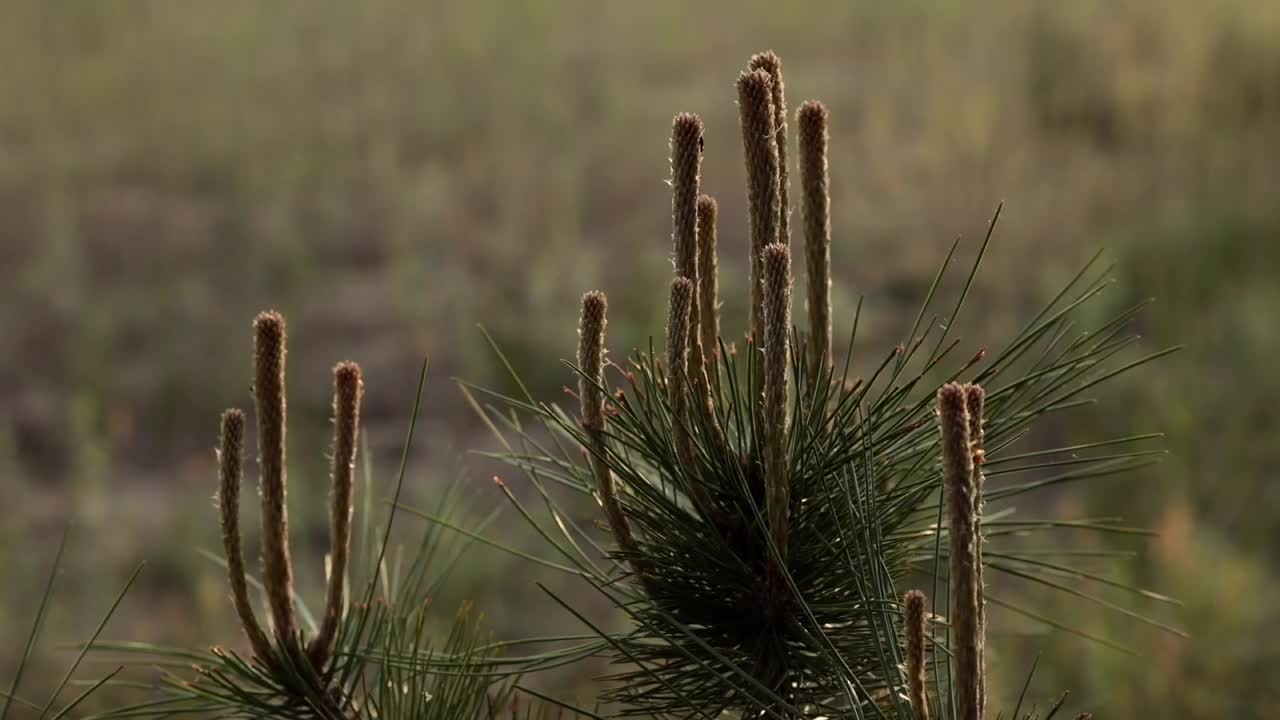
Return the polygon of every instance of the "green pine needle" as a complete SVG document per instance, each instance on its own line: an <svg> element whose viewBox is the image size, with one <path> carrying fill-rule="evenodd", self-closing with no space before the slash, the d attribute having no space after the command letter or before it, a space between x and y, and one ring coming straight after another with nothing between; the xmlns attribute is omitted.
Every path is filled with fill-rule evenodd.
<svg viewBox="0 0 1280 720"><path fill-rule="evenodd" d="M88 686L59 710L53 710L59 698L72 680L81 665L141 572L143 565L137 567L99 622L89 640L80 646L78 655L45 703L41 705L21 697L17 693L42 631L52 599L56 579L60 571L70 533L70 525L64 531L27 641L8 692L0 692L5 704L0 709L0 718L6 718L10 708L15 702L34 714L41 720L60 720L66 717L84 701L114 679L123 669L118 668Z"/></svg>
<svg viewBox="0 0 1280 720"><path fill-rule="evenodd" d="M760 369L754 353L720 353L717 416L728 446L717 446L706 417L690 414L685 429L694 440L693 466L680 462L675 449L665 367L653 350L633 354L603 388L609 419L602 458L622 487L621 500L638 542L636 553L602 552L596 534L560 522L574 516L574 496L593 494L594 484L581 448L591 447L578 421L557 405L535 401L516 377L523 398L513 398L460 382L465 396L505 449L494 456L526 474L547 512L536 513L503 484L505 496L541 534L550 553L536 556L491 540L489 545L586 580L632 618L634 629L622 634L599 633L620 666L602 697L629 715L714 715L724 710L857 717L908 717L901 671L899 590L934 577L934 608L947 606L936 588L945 581L945 526L939 522L939 442L932 398L943 383L961 379L986 385L986 565L1011 580L1057 590L1177 635L1182 631L1076 588L1082 580L1122 588L1140 598L1167 601L1162 595L1124 585L1072 565L1079 557L1065 552L1051 561L1008 540L1065 529L1105 534L1142 532L1111 519L1027 520L1012 516L1011 501L1042 488L1132 472L1160 459L1163 451L1139 447L1159 435L1111 438L1056 448L1024 449L1025 439L1038 419L1083 405L1098 386L1177 349L1121 361L1136 338L1125 330L1137 307L1081 332L1077 317L1110 283L1096 257L1000 351L954 360L953 323L925 322L953 255L953 247L906 338L861 380L846 366L812 379L803 336L794 338L788 465L792 488L791 535L785 589L771 594L762 588L766 565L774 550L765 528L759 434L749 392ZM945 698L950 681L945 620L936 624L934 684ZM991 237L990 229L948 318L959 316ZM709 514L695 510L688 492L693 481L708 489L714 502ZM1119 649L1121 644L1037 614L1041 622ZM992 604L1025 612L1015 604L991 596ZM944 701L935 716L951 717Z"/></svg>
<svg viewBox="0 0 1280 720"><path fill-rule="evenodd" d="M454 617L443 637L437 637L436 614L430 601L470 546L469 538L485 531L497 516L496 510L472 526L449 520L463 509L460 476L441 495L432 514L442 522L429 525L406 555L398 546L392 559L391 537L417 424L428 367L424 361L400 465L386 518L377 526L369 517L375 513L368 500L361 505L361 536L367 544L367 567L353 568L363 579L363 592L353 600L339 632L335 659L321 678L305 657L279 651L268 664L220 647L198 651L136 643L95 643L92 648L100 655L121 659L127 667L159 669L158 680L140 685L148 694L141 702L101 713L99 719L156 718L198 714L228 717L341 720L447 719L492 717L509 702L523 666L503 659L504 644L494 643L484 629L483 616L466 604ZM372 471L366 457L364 472L367 499L371 499ZM534 667L549 667L548 657L527 660ZM139 688L136 682L107 682L120 688Z"/></svg>

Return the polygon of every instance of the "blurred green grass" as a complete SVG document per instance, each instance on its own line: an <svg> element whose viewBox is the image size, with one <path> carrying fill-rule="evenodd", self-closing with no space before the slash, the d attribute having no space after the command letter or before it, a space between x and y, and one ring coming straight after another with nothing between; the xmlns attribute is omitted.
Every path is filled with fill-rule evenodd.
<svg viewBox="0 0 1280 720"><path fill-rule="evenodd" d="M0 7L0 339L0 470L0 570L10 579L0 643L15 645L61 523L76 517L83 552L69 567L59 624L66 638L142 556L151 562L111 634L165 642L224 643L236 638L218 572L192 550L214 546L212 445L221 408L248 402L249 321L259 308L278 307L291 321L295 541L317 569L325 531L322 509L329 364L349 356L366 366L369 441L384 468L399 447L419 358L429 352L434 366L414 491L425 497L461 450L490 443L446 378L505 383L474 325L489 327L540 398L558 396L574 339L576 297L599 286L612 296L615 354L660 332L669 235L666 148L670 116L687 109L707 121L706 189L720 196L725 318L741 318L746 253L739 140L732 80L750 52L770 46L784 57L790 103L817 96L831 105L836 287L845 325L859 293L867 297L867 358L897 341L954 234L977 235L997 199L1009 203L963 330L973 345L995 343L1100 245L1120 260L1114 306L1156 295L1143 321L1153 347L1186 342L1188 350L1130 380L1096 410L1051 432L1083 434L1091 425L1170 432L1171 460L1137 478L1083 488L1064 499L1102 515L1119 511L1166 534L1118 572L1186 599L1191 642L1173 644L1100 613L1096 621L1145 654L1134 661L1055 635L1012 638L995 668L1012 685L1033 646L1046 652L1036 691L1071 688L1084 704L1110 714L1248 718L1280 702L1271 683L1280 661L1262 639L1280 618L1280 496L1276 484L1274 333L1280 239L1280 5L1266 0L1173 1L808 3L392 2L61 3L15 0ZM508 561L479 552L456 590L485 606L500 632L520 629L524 587ZM484 499L487 467L470 468Z"/></svg>

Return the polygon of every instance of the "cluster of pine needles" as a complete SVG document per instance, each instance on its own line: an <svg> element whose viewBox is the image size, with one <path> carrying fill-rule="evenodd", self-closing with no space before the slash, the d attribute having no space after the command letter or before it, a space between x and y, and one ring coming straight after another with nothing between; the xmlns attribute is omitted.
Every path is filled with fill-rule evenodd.
<svg viewBox="0 0 1280 720"><path fill-rule="evenodd" d="M1026 537L1063 528L1101 534L1142 533L1111 518L1065 521L1016 515L1009 502L1035 490L1128 472L1159 460L1160 450L1143 449L1156 435L1108 438L1068 447L1023 448L1035 421L1089 403L1091 390L1170 351L1125 360L1136 339L1126 328L1141 305L1082 330L1077 317L1109 282L1096 257L998 351L963 351L953 331L999 218L998 208L954 303L937 311L938 294L960 243L953 244L910 329L863 375L851 369L862 305L859 301L840 362L834 347L827 107L805 101L797 110L797 188L807 327L795 327L788 114L780 60L771 52L753 56L736 83L747 181L749 306L742 352L721 333L717 201L702 189L703 124L691 113L675 116L670 140L674 266L665 344L615 362L606 354L607 298L598 290L583 296L576 364L578 414L535 399L515 375L516 397L461 383L463 392L504 446L496 456L525 474L536 505L501 479L497 484L515 511L539 533L550 553L528 553L485 533L497 510L470 526L457 521L462 494L455 482L434 509L408 509L399 501L419 407L415 404L388 516L377 521L366 451L358 546L354 544L358 449L364 378L354 362L335 366L327 589L318 616L295 593L287 510L284 318L268 311L254 321L254 391L262 532L261 577L247 570L239 525L246 416L235 408L222 415L217 499L231 606L242 627L247 654L223 647L194 651L90 638L75 665L91 650L160 672L144 701L100 714L104 718L208 717L362 719L497 717L509 713L517 693L528 693L543 710L600 716L519 684L521 676L603 655L614 661L599 703L629 717L987 719L987 609L989 605L1116 648L1115 642L1019 603L1009 580L1050 588L1168 631L1178 631L1087 590L1092 583L1164 603L1169 600L1075 565L1078 553L1028 550ZM588 626L589 634L494 642L469 607L437 639L430 602L474 540L583 580L631 621L626 632L606 632L572 604L547 590L552 599ZM418 544L389 563L390 528L398 510L428 519ZM68 715L84 696L55 711L50 702L17 701L55 719ZM580 519L580 498L594 499L599 529ZM84 692L111 684L137 688L111 674ZM1009 717L1024 718L1025 688ZM1043 715L1048 720L1064 707L1061 699ZM16 680L0 716L15 702Z"/></svg>
<svg viewBox="0 0 1280 720"><path fill-rule="evenodd" d="M1082 332L1075 317L1109 282L1096 257L1000 351L958 355L953 329L998 221L998 208L956 302L939 318L933 306L958 245L953 245L910 330L866 376L849 368L861 312L860 302L841 364L833 351L828 109L820 102L804 102L797 111L800 230L806 278L807 329L794 328L787 110L780 61L772 52L754 56L736 83L747 181L750 308L742 353L721 334L717 202L701 188L702 122L690 113L675 116L670 140L674 267L665 344L614 362L606 353L607 299L599 290L583 296L576 363L578 416L522 392L517 397L462 386L506 448L498 457L525 473L546 509L538 514L504 491L549 543L546 565L584 579L632 619L631 631L599 634L598 643L565 643L564 657L603 651L618 663L603 697L631 715L898 718L981 718L985 712L985 620L987 604L1114 646L1113 642L1021 605L1014 594L989 589L991 574L1057 589L1176 633L1136 611L1080 590L1085 584L1117 585L1106 577L1074 566L1069 550L1056 557L1001 541L1065 527L1098 533L1141 533L1113 519L1066 521L1017 517L1007 501L1038 489L1131 471L1158 460L1163 451L1140 448L1156 435L1115 438L1069 447L1015 451L1037 419L1085 404L1096 386L1169 352L1117 362L1137 338L1126 330L1139 305ZM614 543L611 550L572 520L574 509L552 486L595 498ZM1139 597L1168 601L1152 592L1125 587Z"/></svg>
<svg viewBox="0 0 1280 720"><path fill-rule="evenodd" d="M509 711L519 675L501 657L504 644L495 642L483 628L483 614L464 604L443 634L431 601L463 558L468 543L436 526L427 526L416 545L389 558L392 529L420 407L415 404L399 472L384 526L375 525L370 464L365 463L361 543L367 557L353 557L357 447L364 378L358 364L343 361L334 368L332 465L329 504L331 547L326 559L327 591L318 617L293 590L294 567L289 540L286 472L285 321L277 312L263 312L254 322L254 397L258 441L263 570L259 579L247 573L241 542L239 503L246 419L238 408L223 413L218 453L219 485L217 500L225 554L211 557L227 571L230 600L248 645L248 656L219 645L202 652L118 641L89 643L102 656L123 656L127 664L156 668L162 673L145 700L94 716L102 718L163 718L191 716L339 720L496 717ZM455 480L440 497L436 511L448 517L464 512L462 486ZM359 595L350 599L348 588L356 571L363 572ZM495 510L475 526L480 532L498 515ZM424 362L417 395L419 404L428 367ZM265 624L253 608L266 606Z"/></svg>

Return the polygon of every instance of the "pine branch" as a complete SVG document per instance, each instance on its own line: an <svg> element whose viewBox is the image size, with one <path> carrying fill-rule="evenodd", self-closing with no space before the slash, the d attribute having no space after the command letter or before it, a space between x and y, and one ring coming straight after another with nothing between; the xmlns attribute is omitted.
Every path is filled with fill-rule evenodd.
<svg viewBox="0 0 1280 720"><path fill-rule="evenodd" d="M699 328L704 356L704 363L714 396L721 397L720 377L718 371L720 330L718 272L717 224L718 206L715 198L704 194L697 198L697 234L698 248L697 265L699 312Z"/></svg>
<svg viewBox="0 0 1280 720"><path fill-rule="evenodd" d="M360 366L351 362L342 362L334 368L334 432L332 466L332 492L330 502L331 542L329 577L324 617L320 631L308 648L312 664L317 667L325 667L332 657L334 643L347 602L347 578L350 553L356 445L359 428L360 407L363 394L363 381Z"/></svg>
<svg viewBox="0 0 1280 720"><path fill-rule="evenodd" d="M750 335L758 345L764 328L764 300L761 284L763 280L762 253L767 246L778 241L781 212L779 182L780 166L772 98L772 81L767 71L754 70L742 74L738 81L739 110L746 164L750 235L751 239L750 261L751 314Z"/></svg>
<svg viewBox="0 0 1280 720"><path fill-rule="evenodd" d="M833 366L832 341L830 245L831 241L830 204L828 170L828 111L821 102L809 101L802 104L798 113L801 187L808 283L808 309L810 324L810 342L813 347L810 374L815 381Z"/></svg>
<svg viewBox="0 0 1280 720"><path fill-rule="evenodd" d="M674 118L671 143L673 239L677 277L688 279L691 284L691 300L688 327L687 378L695 407L714 436L718 445L723 445L723 436L716 413L701 326L699 222L699 176L703 142L701 119L683 112ZM712 275L709 291L715 298L714 257L708 270ZM718 342L718 336L711 335L711 342Z"/></svg>
<svg viewBox="0 0 1280 720"><path fill-rule="evenodd" d="M894 588L924 573L953 584L948 632L931 637L939 713L952 720L944 695L955 689L967 720L985 715L983 535L995 541L1066 527L1099 534L1136 531L1104 520L983 519L982 463L1010 479L985 499L1001 503L1041 488L1131 471L1152 460L1137 436L1031 452L1009 451L1040 418L1078 406L1083 394L1162 355L1115 363L1130 343L1128 310L1078 332L1072 324L1105 284L1105 273L1089 265L1001 349L961 354L952 325L927 321L931 316L959 317L994 231L998 210L953 306L934 307L953 256L948 255L904 341L865 373L835 366L830 337L830 200L827 187L827 115L820 103L805 103L798 115L812 343L792 340L790 256L781 227L785 216L781 85L763 68L741 74L737 87L747 180L750 268L749 353L719 352L714 200L695 200L695 251L690 250L689 198L694 196L700 129L689 116L677 116L672 138L673 232L678 276L672 287L665 357L651 348L627 358L625 386L607 398L596 350L578 356L583 423L557 407L467 386L468 397L507 451L496 456L525 473L555 520L544 524L503 484L505 496L550 544L548 559L487 539L490 546L585 581L631 620L630 630L615 634L591 625L598 642L561 648L555 658L606 649L619 666L603 699L619 703L625 715L787 718L798 716L918 718L930 712L924 688L924 597L915 602L904 656L898 624L904 601ZM1088 602L1101 602L1062 583L1112 581L1068 564L1049 562L1020 544L1000 546L993 567L1013 579L1061 589ZM604 552L590 533L563 523L576 511L549 491L552 486L627 500L605 510L621 552ZM715 413L700 413L692 369L696 336L709 380L716 377ZM621 576L599 560L602 552L644 571ZM1071 624L1040 616L1042 623L1072 630ZM978 382L991 387L977 408ZM488 408L478 395L511 411Z"/></svg>
<svg viewBox="0 0 1280 720"><path fill-rule="evenodd" d="M925 596L921 591L911 590L904 597L907 664L907 676L910 702L916 720L929 720L929 709L925 686L926 682L926 674L924 654L924 643L926 619Z"/></svg>
<svg viewBox="0 0 1280 720"><path fill-rule="evenodd" d="M272 657L271 644L258 622L249 599L239 525L239 494L241 482L244 415L240 410L230 409L223 413L220 447L218 453L220 477L219 503L223 540L233 604L254 654L266 663Z"/></svg>
<svg viewBox="0 0 1280 720"><path fill-rule="evenodd" d="M348 614L326 614L340 621L331 645L325 643L323 630L309 649L324 656L314 664L311 653L296 653L283 643L261 650L262 657L249 660L218 646L204 652L134 643L98 642L96 633L84 650L114 657L140 669L194 667L189 678L165 669L145 700L94 715L102 720L196 716L263 718L278 720L441 720L490 717L512 699L518 676L546 661L506 661L500 657L505 646L491 642L467 604L441 639L434 636L429 594L461 559L468 545L448 528L466 526L455 518L461 477L445 489L435 514L442 523L429 525L404 557L403 572L384 577L381 570L404 481L426 374L424 365L389 516L378 520L388 531L369 557L372 563L360 601L351 604ZM334 580L345 575L341 550L350 534L350 500L362 385L361 372L352 362L335 367L334 495L330 506L335 539L327 605L333 607ZM220 448L220 500L226 537L237 549L228 552L227 567L237 564L238 544L238 461L244 416L236 410L225 413ZM84 697L83 693L53 717L62 717ZM256 582L240 573L231 572L232 581ZM483 531L497 515L492 513L475 528Z"/></svg>
<svg viewBox="0 0 1280 720"><path fill-rule="evenodd" d="M579 383L582 423L590 439L587 444L597 492L619 547L634 555L635 543L619 500L613 474L606 460L604 398L604 373L605 336L607 325L607 297L598 290L583 295L579 329L578 362L583 374Z"/></svg>
<svg viewBox="0 0 1280 720"><path fill-rule="evenodd" d="M748 64L749 71L763 71L768 74L770 82L770 93L773 121L774 143L777 149L778 182L777 187L780 210L778 218L778 233L776 242L789 246L790 242L789 217L790 216L788 168L787 157L788 148L787 133L787 110L780 58L772 51L765 51L753 55Z"/></svg>
<svg viewBox="0 0 1280 720"><path fill-rule="evenodd" d="M970 420L967 407L967 387L952 383L943 387L938 394L939 418L942 434L944 480L947 496L950 550L950 572L951 622L956 644L952 649L955 656L956 674L957 720L980 720L979 700L981 629L978 622L979 594L977 583L978 572L975 501L972 448L970 442Z"/></svg>
<svg viewBox="0 0 1280 720"><path fill-rule="evenodd" d="M985 460L984 439L985 392L981 386L972 384L965 387L965 401L969 422L973 475L972 484L974 496L974 526L975 564L978 611L977 618L979 647L978 668L978 700L980 717L985 717L986 684L985 659L986 635L986 610L985 596L982 522L984 511L984 488L985 480L982 468Z"/></svg>
<svg viewBox="0 0 1280 720"><path fill-rule="evenodd" d="M766 422L765 483L770 533L778 559L775 563L776 581L780 582L782 567L786 562L788 546L790 505L790 481L787 463L789 376L790 369L791 291L790 253L785 245L778 243L766 248L764 255L764 271L766 318L764 341L764 379L763 416Z"/></svg>
<svg viewBox="0 0 1280 720"><path fill-rule="evenodd" d="M290 558L288 524L285 435L287 406L285 396L286 331L284 318L275 312L264 312L255 319L255 376L254 393L258 424L258 431L263 541L263 578L277 640L288 648L298 644L301 633L294 616L292 563Z"/></svg>

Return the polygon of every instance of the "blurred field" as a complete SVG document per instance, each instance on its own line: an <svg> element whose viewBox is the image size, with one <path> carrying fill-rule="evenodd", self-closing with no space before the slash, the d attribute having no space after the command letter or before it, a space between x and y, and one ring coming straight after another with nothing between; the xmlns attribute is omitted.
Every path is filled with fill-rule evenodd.
<svg viewBox="0 0 1280 720"><path fill-rule="evenodd" d="M1136 659L1009 619L996 643L1002 687L1017 685L1033 652L1044 650L1035 698L1066 688L1101 717L1260 718L1279 704L1280 647L1269 641L1280 618L1280 502L1275 319L1280 297L1280 4L1263 0L1182 1L804 3L400 2L11 2L0 4L0 378L0 576L5 577L0 647L18 648L60 529L71 518L77 526L52 635L62 642L80 637L139 559L150 563L108 636L199 645L238 642L218 568L195 553L216 546L213 452L219 410L248 403L250 320L259 308L278 307L290 320L294 544L312 591L320 584L329 366L342 358L361 361L368 379L366 418L377 469L394 469L422 355L432 356L425 425L414 455L413 494L422 499L464 460L482 506L499 501L486 479L493 470L464 452L493 446L448 378L505 386L475 324L490 328L538 397L558 398L575 338L576 298L593 286L611 293L615 354L661 332L668 255L667 132L675 111L699 112L708 124L704 187L721 198L722 289L728 318L742 318L746 253L742 162L732 81L751 51L773 47L784 59L790 104L819 97L831 106L838 332L846 332L859 293L866 296L866 357L897 343L955 234L977 239L997 200L1008 204L961 333L974 346L997 343L1100 246L1119 262L1109 307L1158 298L1141 320L1150 349L1184 342L1188 349L1112 387L1103 405L1052 431L1074 437L1165 430L1172 456L1154 471L1073 488L1056 499L1082 513L1123 516L1163 532L1112 574L1185 599L1185 610L1165 617L1189 629L1192 641L1172 639L1100 610L1086 622L1143 654ZM534 571L493 553L475 552L451 592L477 600L499 634L524 632ZM0 660L5 679L16 651Z"/></svg>

